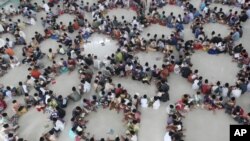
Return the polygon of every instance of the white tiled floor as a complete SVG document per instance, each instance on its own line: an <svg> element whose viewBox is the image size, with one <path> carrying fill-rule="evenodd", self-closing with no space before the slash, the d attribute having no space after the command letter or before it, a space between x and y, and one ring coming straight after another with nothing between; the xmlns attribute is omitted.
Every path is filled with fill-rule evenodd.
<svg viewBox="0 0 250 141"><path fill-rule="evenodd" d="M84 44L84 49L87 55L88 54L94 54L98 56L98 58L102 60L108 56L113 53L118 49L117 45L117 41L112 39L112 38L106 35L98 34L99 33L94 33L88 40L91 42L89 43ZM102 44L103 43L105 44Z"/></svg>
<svg viewBox="0 0 250 141"><path fill-rule="evenodd" d="M227 54L214 55L210 55L205 52L201 51L196 51L191 57L193 65L193 69L198 69L200 73L204 78L204 79L208 79L210 82L215 83L220 80L222 83L226 83L227 82L231 84L233 84L237 81L236 76L239 70L238 66L237 68L237 63L232 62L232 57ZM226 76L225 78L226 74L231 74Z"/></svg>

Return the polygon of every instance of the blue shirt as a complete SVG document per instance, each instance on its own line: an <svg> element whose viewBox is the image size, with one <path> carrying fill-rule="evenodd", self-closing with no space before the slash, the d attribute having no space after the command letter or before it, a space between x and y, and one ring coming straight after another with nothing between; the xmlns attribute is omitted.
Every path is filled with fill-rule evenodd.
<svg viewBox="0 0 250 141"><path fill-rule="evenodd" d="M233 41L236 41L240 39L240 35L239 32L235 32L232 36Z"/></svg>
<svg viewBox="0 0 250 141"><path fill-rule="evenodd" d="M75 140L76 134L71 130L70 129L69 134L70 139L71 139Z"/></svg>

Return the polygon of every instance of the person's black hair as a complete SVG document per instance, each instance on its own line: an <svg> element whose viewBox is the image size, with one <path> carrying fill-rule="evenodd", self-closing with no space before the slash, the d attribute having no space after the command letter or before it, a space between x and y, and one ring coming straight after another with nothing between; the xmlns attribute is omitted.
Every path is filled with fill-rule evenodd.
<svg viewBox="0 0 250 141"><path fill-rule="evenodd" d="M220 84L220 80L219 82L218 80L216 84L219 86L220 86L221 82Z"/></svg>
<svg viewBox="0 0 250 141"><path fill-rule="evenodd" d="M216 95L212 95L212 97L211 95L212 99L216 99Z"/></svg>
<svg viewBox="0 0 250 141"><path fill-rule="evenodd" d="M229 87L229 83L225 83L225 87Z"/></svg>
<svg viewBox="0 0 250 141"><path fill-rule="evenodd" d="M174 105L170 104L169 106L172 110L174 107Z"/></svg>
<svg viewBox="0 0 250 141"><path fill-rule="evenodd" d="M40 137L39 141L45 141L44 137Z"/></svg>
<svg viewBox="0 0 250 141"><path fill-rule="evenodd" d="M234 101L235 101L236 98L235 97L231 97L231 100Z"/></svg>
<svg viewBox="0 0 250 141"><path fill-rule="evenodd" d="M10 126L8 124L4 124L3 126L4 128L8 128Z"/></svg>
<svg viewBox="0 0 250 141"><path fill-rule="evenodd" d="M10 138L12 138L14 136L13 133L9 133L8 136Z"/></svg>
<svg viewBox="0 0 250 141"><path fill-rule="evenodd" d="M115 141L120 141L120 139L121 138L117 137L116 136Z"/></svg>
<svg viewBox="0 0 250 141"><path fill-rule="evenodd" d="M120 83L116 86L119 88L121 88L121 84Z"/></svg>

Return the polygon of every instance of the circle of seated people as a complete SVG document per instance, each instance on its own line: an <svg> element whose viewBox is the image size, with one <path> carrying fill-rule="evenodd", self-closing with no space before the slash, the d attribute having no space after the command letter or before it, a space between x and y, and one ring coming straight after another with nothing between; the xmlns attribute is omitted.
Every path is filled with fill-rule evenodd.
<svg viewBox="0 0 250 141"><path fill-rule="evenodd" d="M78 106L73 109L71 121L73 126L71 130L73 135L75 133L83 138L83 139L88 140L96 140L95 135L91 135L87 133L84 131L86 127L88 122L85 118L93 111L95 111L95 112L100 108L112 110L116 110L119 114L121 111L124 115L123 122L125 123L126 127L126 133L123 135L117 135L117 137L113 140L129 140L135 138L137 138L137 134L139 130L139 126L141 117L141 113L138 111L139 101L139 97L138 95L134 95L133 97L129 94L127 92L119 83L115 89L115 87L112 83L112 79L110 77L109 79L109 83L105 84L109 86L110 90L105 89L100 92L99 95L95 95L90 99L83 99L83 105L82 107ZM114 130L110 130L108 134L113 134ZM100 138L102 139L97 139L100 140L107 140L104 138ZM101 78L97 77L94 79L97 80ZM108 92L107 94L105 93Z"/></svg>

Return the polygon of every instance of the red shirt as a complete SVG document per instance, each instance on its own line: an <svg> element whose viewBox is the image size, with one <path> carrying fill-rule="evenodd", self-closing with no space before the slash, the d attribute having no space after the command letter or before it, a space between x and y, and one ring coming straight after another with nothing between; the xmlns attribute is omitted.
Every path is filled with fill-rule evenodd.
<svg viewBox="0 0 250 141"><path fill-rule="evenodd" d="M1 99L0 100L0 106L1 110L2 110L6 109L7 105L5 101Z"/></svg>
<svg viewBox="0 0 250 141"><path fill-rule="evenodd" d="M169 72L167 68L166 68L162 70L160 74L161 78L162 79L166 80L169 74Z"/></svg>
<svg viewBox="0 0 250 141"><path fill-rule="evenodd" d="M30 75L36 79L38 79L39 78L41 74L39 70L35 69L33 69L30 74L32 74Z"/></svg>
<svg viewBox="0 0 250 141"><path fill-rule="evenodd" d="M123 91L123 89L121 88L116 88L115 90L115 94L121 94Z"/></svg>
<svg viewBox="0 0 250 141"><path fill-rule="evenodd" d="M175 65L174 64L170 64L168 67L168 71L171 72L175 71L174 70Z"/></svg>
<svg viewBox="0 0 250 141"><path fill-rule="evenodd" d="M73 25L73 27L76 31L77 30L80 28L78 23L76 21Z"/></svg>
<svg viewBox="0 0 250 141"><path fill-rule="evenodd" d="M212 86L208 84L203 84L201 87L201 92L204 94L209 94L211 92L211 88Z"/></svg>

